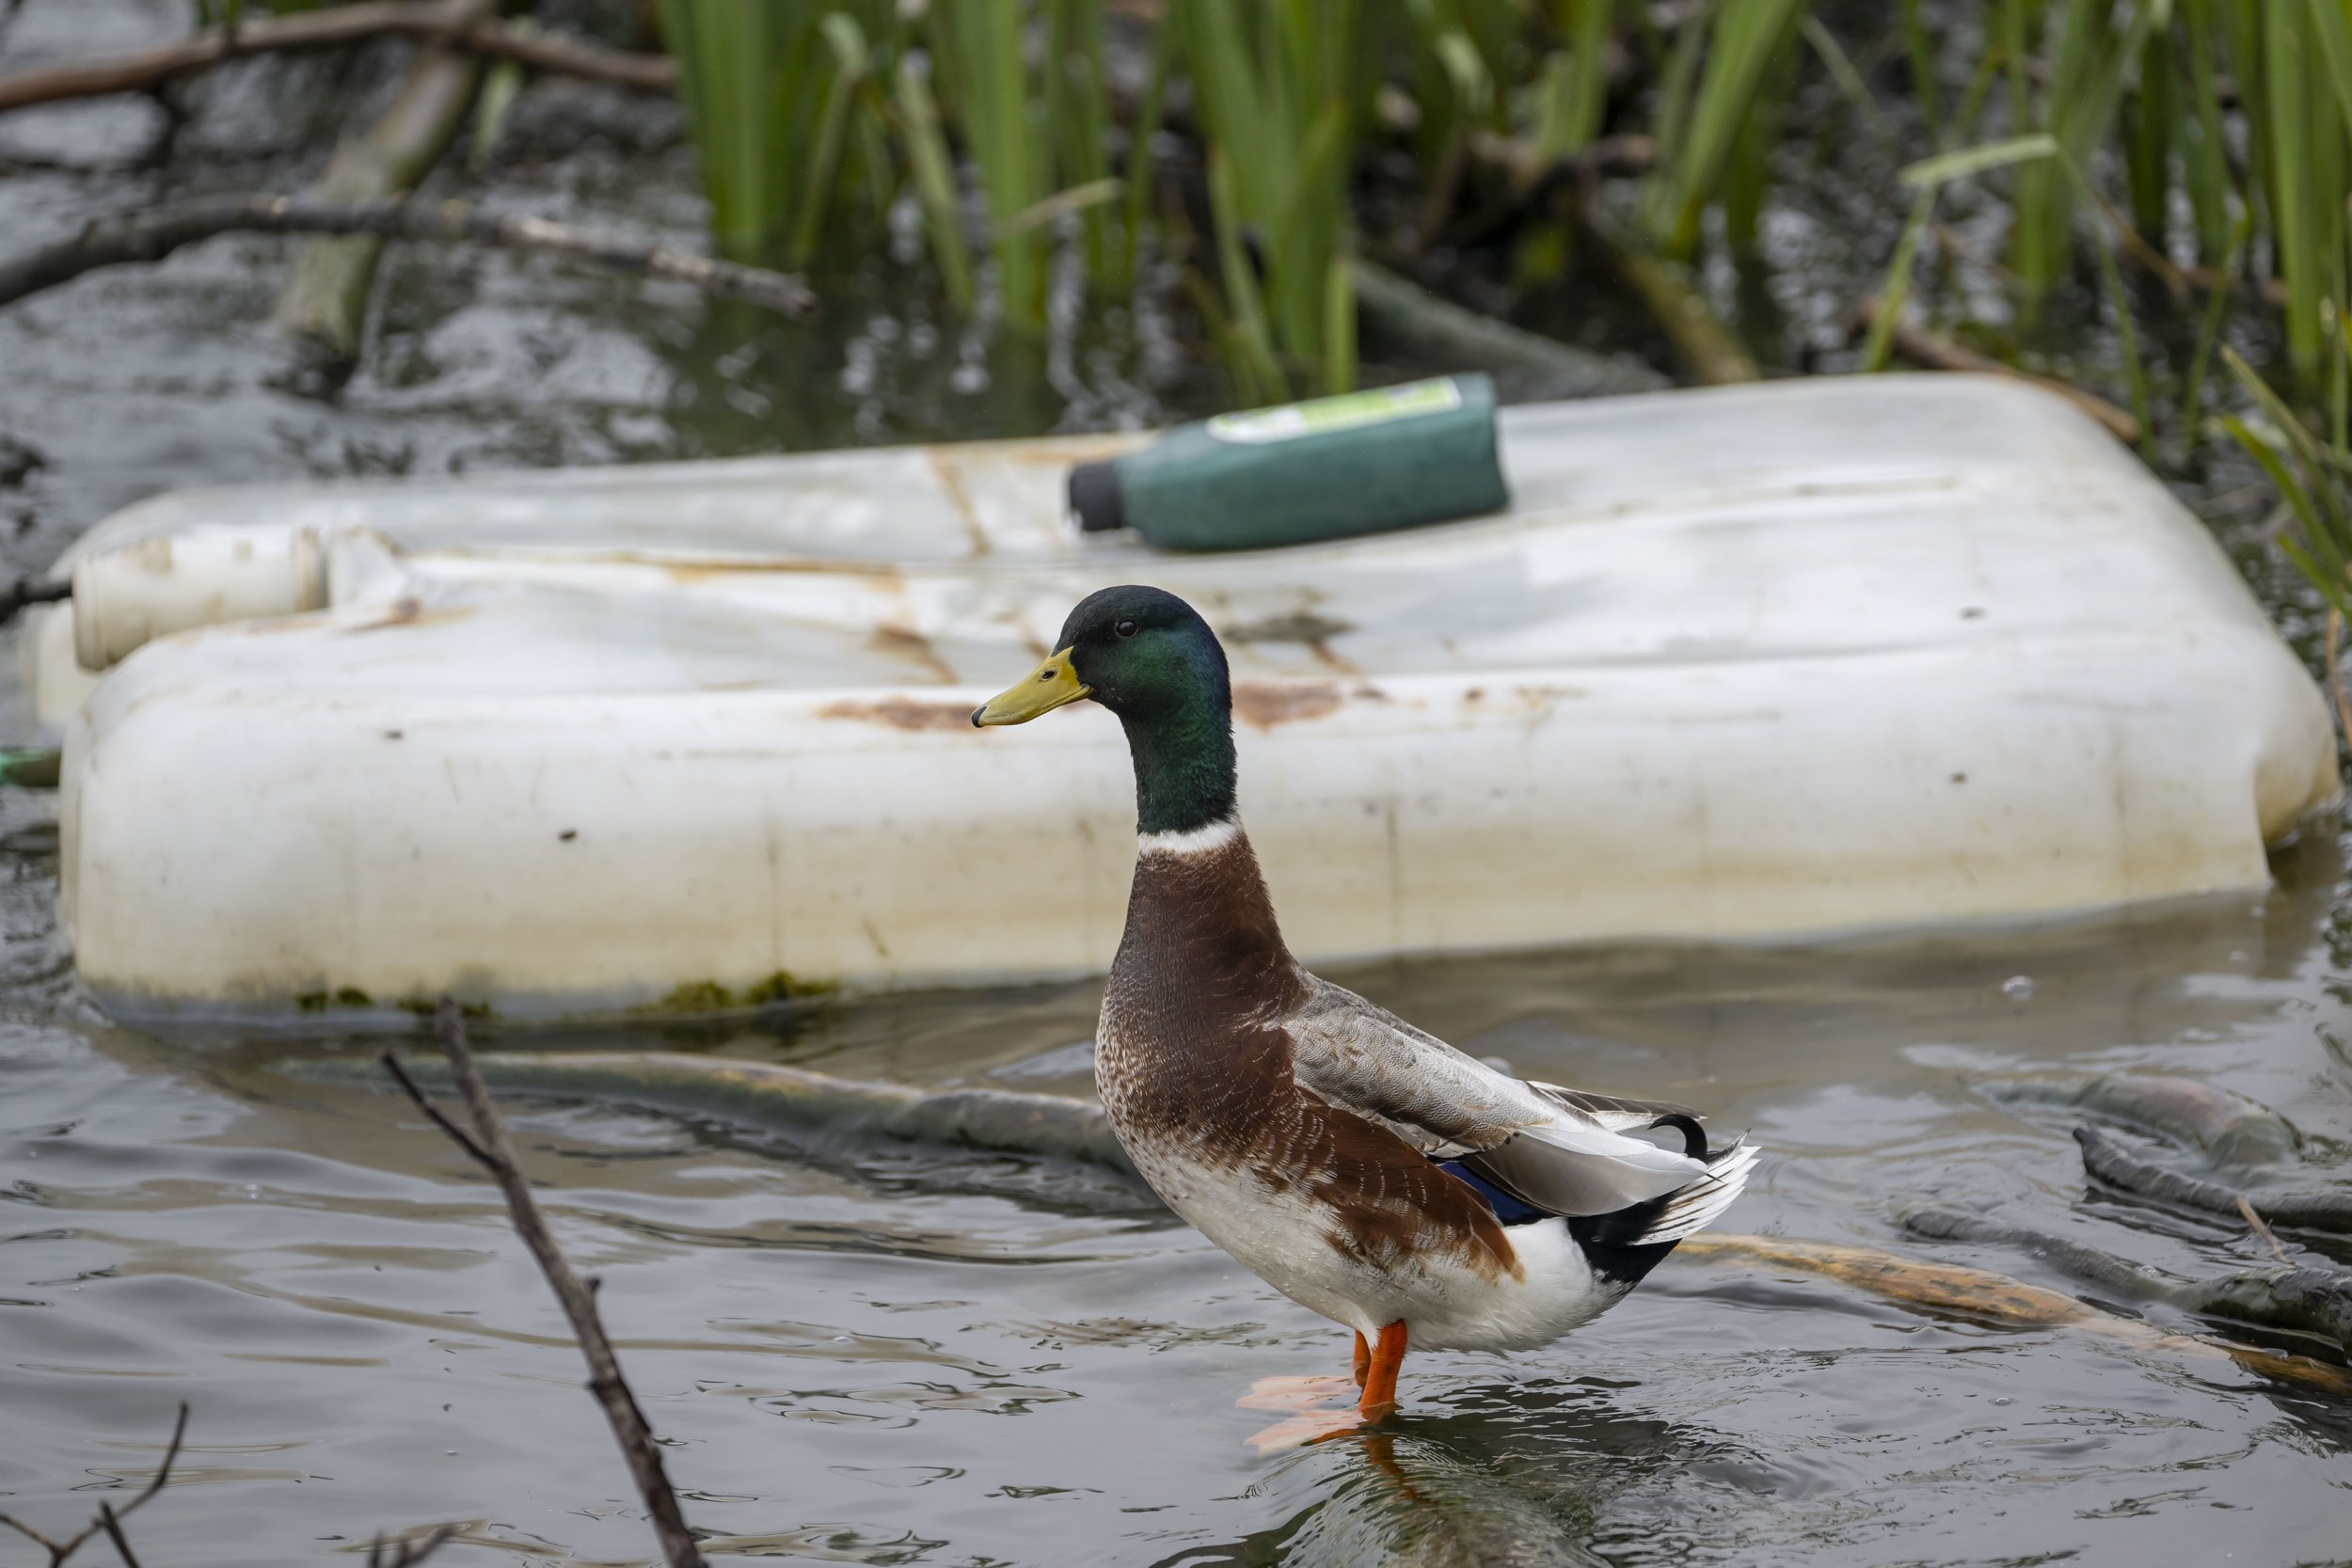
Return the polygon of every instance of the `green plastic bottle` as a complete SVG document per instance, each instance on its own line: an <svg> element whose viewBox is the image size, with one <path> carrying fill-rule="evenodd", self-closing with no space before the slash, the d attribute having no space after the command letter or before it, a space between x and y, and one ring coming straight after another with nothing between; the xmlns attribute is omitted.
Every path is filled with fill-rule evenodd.
<svg viewBox="0 0 2352 1568"><path fill-rule="evenodd" d="M1188 552L1266 548L1370 533L1496 512L1510 504L1498 456L1493 384L1485 374L1464 374L1214 418L1170 431L1157 442L1107 462L1077 465L1068 478L1070 505L1085 531L1133 528L1154 546Z"/></svg>

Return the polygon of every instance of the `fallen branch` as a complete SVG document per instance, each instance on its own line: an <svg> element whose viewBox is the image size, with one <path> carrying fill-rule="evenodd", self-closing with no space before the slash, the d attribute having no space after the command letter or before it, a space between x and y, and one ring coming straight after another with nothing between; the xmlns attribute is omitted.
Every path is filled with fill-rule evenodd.
<svg viewBox="0 0 2352 1568"><path fill-rule="evenodd" d="M412 1568L455 1535L458 1527L445 1523L423 1535L388 1543L380 1533L371 1541L367 1560L368 1568Z"/></svg>
<svg viewBox="0 0 2352 1568"><path fill-rule="evenodd" d="M1131 1179L1136 1172L1099 1105L1069 1097L984 1089L925 1090L903 1085L847 1079L792 1067L677 1053L531 1052L481 1053L473 1058L477 1073L491 1088L622 1104L729 1120L755 1127L811 1129L939 1147L1049 1157L1094 1165ZM280 1069L311 1079L341 1080L347 1069L333 1059L281 1066ZM421 1063L413 1076L432 1083L430 1069Z"/></svg>
<svg viewBox="0 0 2352 1568"><path fill-rule="evenodd" d="M144 91L232 59L258 54L344 46L390 36L437 41L477 54L517 61L532 69L660 94L675 90L676 63L666 56L619 50L547 32L464 17L446 5L403 0L363 0L356 4L281 17L246 20L233 33L216 26L151 48L106 57L29 70L0 78L0 112L59 101Z"/></svg>
<svg viewBox="0 0 2352 1568"><path fill-rule="evenodd" d="M1389 337L1420 353L1468 367L1486 369L1516 386L1518 395L1537 399L1595 396L1656 390L1669 384L1666 378L1642 363L1612 357L1533 333L1453 304L1391 271L1360 258L1351 267L1359 312Z"/></svg>
<svg viewBox="0 0 2352 1568"><path fill-rule="evenodd" d="M2080 1243L1950 1209L1929 1206L1902 1216L1906 1228L1928 1238L2015 1247L2073 1276L2122 1299L2163 1303L2195 1314L2227 1318L2288 1331L2316 1333L2352 1349L2352 1275L2326 1269L2244 1270L2213 1279L2190 1279L2142 1265Z"/></svg>
<svg viewBox="0 0 2352 1568"><path fill-rule="evenodd" d="M0 1523L39 1544L50 1554L47 1568L62 1568L82 1547L103 1532L113 1545L125 1568L141 1568L122 1522L166 1487L183 1444L191 1409L184 1402L179 1405L173 1432L156 1473L132 1500L119 1509L102 1499L97 1515L80 1532L61 1542L53 1540L10 1515L0 1514ZM423 1534L389 1544L379 1533L370 1547L367 1568L412 1568L456 1534L456 1525L441 1525Z"/></svg>
<svg viewBox="0 0 2352 1568"><path fill-rule="evenodd" d="M325 169L306 195L315 200L357 202L403 198L418 187L451 146L477 96L484 71L480 57L436 45L428 47L410 64L394 101L365 132L341 137ZM338 384L357 360L384 240L374 234L306 239L290 258L273 320L306 353L309 369ZM447 0L448 13L468 24L490 18L497 0Z"/></svg>
<svg viewBox="0 0 2352 1568"><path fill-rule="evenodd" d="M2139 436L2139 422L2132 414L2111 403L2059 379L2021 371L1899 317L1892 328L1891 341L1905 357L1929 368L1968 373L1994 374L2036 384L2074 403L2126 445L2136 444ZM1881 305L1874 295L1857 304L1850 318L1857 330L1867 330L1875 321Z"/></svg>
<svg viewBox="0 0 2352 1568"><path fill-rule="evenodd" d="M2352 1373L2324 1361L2166 1332L2151 1324L2101 1310L2077 1299L1986 1270L1920 1261L1873 1248L1785 1238L1702 1233L1679 1243L1677 1256L1715 1262L1745 1261L1829 1278L1905 1306L1953 1313L2015 1327L2066 1326L2094 1333L2136 1350L2198 1357L2224 1357L2261 1374L2326 1390L2340 1397L2352 1395Z"/></svg>
<svg viewBox="0 0 2352 1568"><path fill-rule="evenodd" d="M0 1513L0 1525L7 1525L50 1552L50 1568L59 1568L86 1543L103 1531L118 1545L128 1568L138 1568L124 1541L119 1523L165 1488L184 1437L190 1408L183 1401L179 1405L172 1434L157 1471L138 1495L118 1511L103 1501L98 1515L76 1535L56 1543L14 1517Z"/></svg>
<svg viewBox="0 0 2352 1568"><path fill-rule="evenodd" d="M606 1414L671 1568L705 1568L705 1560L689 1529L648 1423L626 1380L596 1305L596 1280L579 1277L555 1242L522 1173L472 1055L461 1014L453 999L444 996L438 1004L435 1031L461 1093L469 1128L460 1128L436 1107L407 1075L389 1048L382 1053L381 1063L421 1111L490 1175L504 1198L512 1224L536 1260L572 1326L591 1372L589 1386Z"/></svg>
<svg viewBox="0 0 2352 1568"><path fill-rule="evenodd" d="M744 299L794 318L813 314L818 300L797 277L702 257L660 244L571 227L529 215L486 214L466 203L400 199L345 204L270 195L211 198L90 223L78 234L0 266L0 305L6 305L103 267L160 260L181 246L234 231L296 234L370 234L411 241L480 244L512 249L550 253L607 268L681 282L713 294Z"/></svg>

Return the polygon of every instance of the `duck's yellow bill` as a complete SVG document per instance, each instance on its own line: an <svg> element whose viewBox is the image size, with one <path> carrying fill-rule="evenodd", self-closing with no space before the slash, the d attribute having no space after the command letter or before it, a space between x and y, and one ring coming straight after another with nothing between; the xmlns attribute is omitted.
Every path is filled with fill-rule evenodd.
<svg viewBox="0 0 2352 1568"><path fill-rule="evenodd" d="M976 728L1023 723L1048 711L1089 695L1091 689L1079 681L1071 660L1071 651L1065 648L1044 660L1032 674L975 710L971 719Z"/></svg>

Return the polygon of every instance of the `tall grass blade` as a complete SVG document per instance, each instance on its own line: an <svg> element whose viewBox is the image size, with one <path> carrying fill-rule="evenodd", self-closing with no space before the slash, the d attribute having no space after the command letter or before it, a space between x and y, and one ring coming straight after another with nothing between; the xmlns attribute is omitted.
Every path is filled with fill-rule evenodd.
<svg viewBox="0 0 2352 1568"><path fill-rule="evenodd" d="M1569 43L1565 53L1555 52L1546 61L1541 93L1542 114L1536 134L1538 150L1549 158L1563 157L1589 144L1599 135L1607 109L1608 55L1615 26L1615 0L1559 0L1556 9L1559 28Z"/></svg>
<svg viewBox="0 0 2352 1568"><path fill-rule="evenodd" d="M1030 8L1014 0L932 6L930 37L985 197L1004 309L1008 319L1032 327L1043 324L1048 236L1041 231L1007 231L1007 223L1050 195L1046 138L1041 134L1041 107L1034 99L1023 47Z"/></svg>
<svg viewBox="0 0 2352 1568"><path fill-rule="evenodd" d="M485 77L476 102L473 132L467 160L468 171L478 174L485 168L509 119L523 80L520 63L507 59L493 66Z"/></svg>
<svg viewBox="0 0 2352 1568"><path fill-rule="evenodd" d="M934 256L952 306L960 313L969 313L976 300L976 292L951 160L922 64L910 55L900 57L895 75L897 122Z"/></svg>
<svg viewBox="0 0 2352 1568"><path fill-rule="evenodd" d="M1924 158L1903 167L1899 173L1902 184L1915 189L1931 189L1960 179L2025 162L2055 157L2060 150L2056 138L2042 131Z"/></svg>
<svg viewBox="0 0 2352 1568"><path fill-rule="evenodd" d="M1240 254L1243 229L1260 239L1263 277L1221 260L1219 275L1239 330L1265 347L1305 360L1322 359L1331 260L1343 251L1349 229L1348 186L1359 122L1375 83L1376 38L1365 25L1365 0L1172 0L1171 20L1180 27L1198 113L1210 150L1219 258ZM1252 299L1232 292L1247 285Z"/></svg>
<svg viewBox="0 0 2352 1568"><path fill-rule="evenodd" d="M2170 37L2151 30L2142 42L2137 88L2126 95L2122 103L2124 159L2131 211L2136 230L2154 247L2162 249L2169 226L2171 156L2180 112L2171 66L2174 51Z"/></svg>
<svg viewBox="0 0 2352 1568"><path fill-rule="evenodd" d="M1357 309L1354 280L1355 270L1349 257L1336 254L1331 261L1326 293L1325 356L1327 388L1332 394L1352 390L1357 377Z"/></svg>
<svg viewBox="0 0 2352 1568"><path fill-rule="evenodd" d="M1935 46L1923 14L1921 0L1900 0L1899 10L1913 90L1930 142L1941 142L1944 133L1940 106L1940 90L1937 77Z"/></svg>
<svg viewBox="0 0 2352 1568"><path fill-rule="evenodd" d="M1889 362L1894 332L1907 303L1917 249L1932 214L1936 198L1933 186L1920 188L1898 244L1867 339L1861 370L1871 374L1884 370Z"/></svg>
<svg viewBox="0 0 2352 1568"><path fill-rule="evenodd" d="M2326 104L2313 103L2309 88L2312 74L2304 56L2310 46L2309 11L2302 0L2280 0L2263 8L2264 66L2271 158L2271 214L2280 277L2287 287L2286 333L2288 358L2299 380L2315 381L2323 344L2321 323L2322 273L2321 225L2312 198L2320 131L2333 114Z"/></svg>
<svg viewBox="0 0 2352 1568"><path fill-rule="evenodd" d="M1104 10L1100 0L1049 0L1045 65L1046 120L1053 150L1057 182L1065 188L1091 188L1109 178L1109 111L1104 79ZM1113 211L1095 203L1083 208L1084 245L1089 277L1105 283L1123 272L1123 247L1113 235Z"/></svg>
<svg viewBox="0 0 2352 1568"><path fill-rule="evenodd" d="M1255 381L1274 402L1289 400L1288 383L1275 353L1264 304L1240 238L1241 230L1230 154L1221 147L1212 147L1209 158L1209 189L1222 286L1232 313L1235 333Z"/></svg>
<svg viewBox="0 0 2352 1568"><path fill-rule="evenodd" d="M2134 417L2137 420L2142 455L2153 464L2157 458L2151 396L2130 297L2123 285L2115 253L2117 243L2103 221L2093 218L2094 251L2103 300L2113 321ZM2060 157L2066 174L2085 204L2097 208L2097 198L2081 167L2070 159Z"/></svg>
<svg viewBox="0 0 2352 1568"><path fill-rule="evenodd" d="M2232 241L2229 200L2232 182L2216 63L2222 45L2208 10L2217 0L2182 0L2183 48L2190 72L2190 127L2194 133L2184 136L2185 184L2193 212L2200 257L2208 265L2218 266L2238 245Z"/></svg>
<svg viewBox="0 0 2352 1568"><path fill-rule="evenodd" d="M1175 52L1176 29L1164 18L1153 30L1148 71L1143 95L1136 104L1128 133L1125 209L1126 238L1123 270L1132 277L1150 201L1154 171L1154 143L1158 135L1166 87Z"/></svg>
<svg viewBox="0 0 2352 1568"><path fill-rule="evenodd" d="M819 29L833 56L834 66L800 198L800 207L787 255L794 265L804 264L815 249L838 169L850 110L864 81L867 56L866 40L853 17L843 11L825 16Z"/></svg>
<svg viewBox="0 0 2352 1568"><path fill-rule="evenodd" d="M2239 217L2217 269L2217 276L2206 302L2181 397L2180 421L2183 432L2192 440L2201 427L2203 394L2214 352L2217 344L2245 261L2251 223L2250 213Z"/></svg>
<svg viewBox="0 0 2352 1568"><path fill-rule="evenodd" d="M2064 155L2074 166L2087 166L2116 119L2128 66L2138 57L2151 25L2156 0L2137 0L2122 29L2112 26L2117 0L2051 0L2057 32L2044 91L2041 127L2055 135ZM2028 309L2058 281L2072 248L2076 183L2059 162L2037 162L2022 167L2016 184L2010 265L2026 285Z"/></svg>
<svg viewBox="0 0 2352 1568"><path fill-rule="evenodd" d="M1774 57L1788 40L1804 0L1739 0L1717 10L1712 17L1706 65L1693 100L1689 129L1678 144L1669 180L1669 221L1661 236L1667 254L1685 259L1695 249L1701 215L1731 159L1737 140L1759 106L1759 90Z"/></svg>

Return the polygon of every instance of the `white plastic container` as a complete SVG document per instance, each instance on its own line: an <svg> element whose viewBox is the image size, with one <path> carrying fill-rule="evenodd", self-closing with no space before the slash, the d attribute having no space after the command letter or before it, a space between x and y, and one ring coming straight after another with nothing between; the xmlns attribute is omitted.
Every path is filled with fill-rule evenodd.
<svg viewBox="0 0 2352 1568"><path fill-rule="evenodd" d="M2337 788L2324 701L2205 530L2097 427L2048 393L1997 379L1882 376L1530 407L1502 416L1514 511L1500 517L1291 550L1177 558L1069 529L1058 508L1066 465L1117 449L1113 440L988 444L660 467L184 494L135 506L89 534L75 558L237 527L286 555L296 533L317 541L328 604L316 611L182 630L145 644L89 688L62 608L29 635L33 690L66 736L63 855L68 920L83 980L119 1016L367 1016L453 990L507 1016L578 1016L749 1005L817 989L948 985L1078 975L1105 966L1119 935L1132 850L1132 784L1117 723L1087 704L1013 732L972 730L970 707L1031 667L1082 594L1116 580L1154 581L1200 605L1234 658L1243 803L1292 943L1311 959L1642 937L1742 939L2032 917L2266 883L2265 847Z"/></svg>

